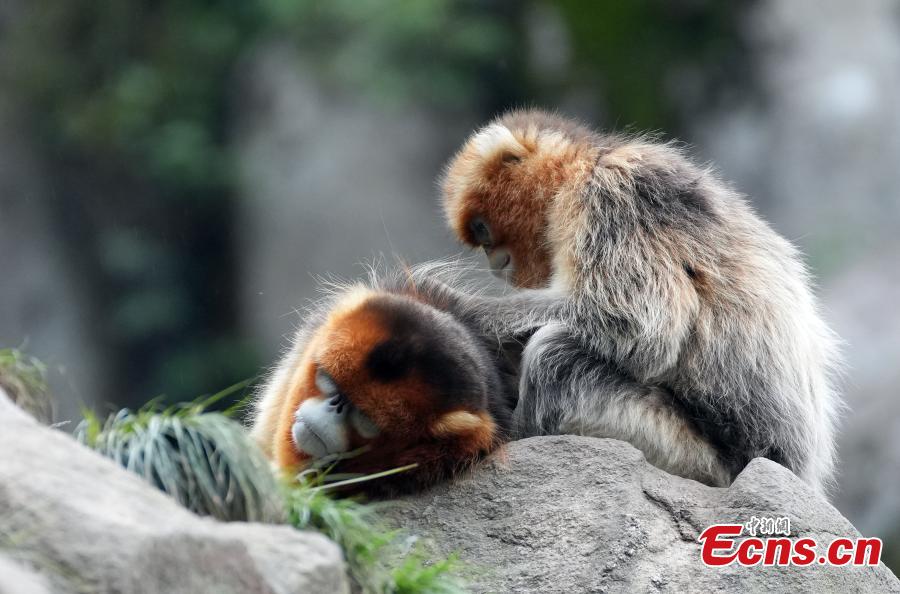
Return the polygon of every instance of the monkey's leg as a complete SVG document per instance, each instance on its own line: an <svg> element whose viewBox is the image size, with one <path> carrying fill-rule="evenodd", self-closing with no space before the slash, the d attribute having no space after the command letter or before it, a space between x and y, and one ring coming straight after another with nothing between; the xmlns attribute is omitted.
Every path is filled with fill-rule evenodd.
<svg viewBox="0 0 900 594"><path fill-rule="evenodd" d="M650 463L668 472L716 486L728 485L732 478L714 447L704 438L667 391L659 387L643 385L628 377L612 365L590 355L563 324L549 324L533 335L524 350L520 380L520 399L514 414L514 422L520 437L551 434L571 434L619 439L630 443L642 451Z"/></svg>

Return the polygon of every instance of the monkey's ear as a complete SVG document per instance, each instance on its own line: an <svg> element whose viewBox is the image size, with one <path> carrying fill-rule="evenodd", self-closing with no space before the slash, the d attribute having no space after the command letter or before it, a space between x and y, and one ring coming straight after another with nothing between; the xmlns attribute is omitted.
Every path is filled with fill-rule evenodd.
<svg viewBox="0 0 900 594"><path fill-rule="evenodd" d="M412 465L411 469L374 480L362 482L347 488L346 493L361 493L375 497L391 496L427 488L441 481L450 479L471 466L498 447L502 439L498 433L496 423L487 411L455 410L438 415L430 421L423 421L427 431L409 441L399 436L383 436L372 443L370 448L354 456L341 461L335 469L340 472L367 475Z"/></svg>
<svg viewBox="0 0 900 594"><path fill-rule="evenodd" d="M468 144L474 152L483 159L491 159L498 155L504 155L508 154L520 157L526 154L528 150L506 126L499 123L493 123L476 132Z"/></svg>
<svg viewBox="0 0 900 594"><path fill-rule="evenodd" d="M346 493L360 492L373 497L385 497L425 489L441 481L450 479L469 468L501 444L492 419L486 412L453 411L440 416L428 426L432 437L413 443L401 443L381 440L373 444L370 450L343 461L336 467L337 471L366 475L410 465L415 466L407 471L354 485Z"/></svg>
<svg viewBox="0 0 900 594"><path fill-rule="evenodd" d="M488 450L493 446L496 436L496 424L486 411L474 412L459 410L440 415L431 425L430 431L436 438L448 438L452 437L462 441L461 445L464 449L476 452L480 450Z"/></svg>

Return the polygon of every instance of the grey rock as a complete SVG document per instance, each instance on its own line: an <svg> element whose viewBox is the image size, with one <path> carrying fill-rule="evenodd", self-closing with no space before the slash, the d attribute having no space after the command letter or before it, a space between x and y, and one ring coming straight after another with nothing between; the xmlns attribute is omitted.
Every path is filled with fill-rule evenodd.
<svg viewBox="0 0 900 594"><path fill-rule="evenodd" d="M513 443L464 478L401 501L389 512L396 521L413 531L432 535L444 554L456 551L475 569L474 592L694 592L707 591L900 592L900 582L883 564L876 567L739 567L708 568L701 563L698 536L703 529L716 523L745 523L753 517L790 517L792 536L814 537L820 546L837 537L858 537L858 532L841 514L783 467L764 459L753 460L729 489L714 488L668 474L649 465L638 450L620 441L569 436L531 438Z"/></svg>
<svg viewBox="0 0 900 594"><path fill-rule="evenodd" d="M0 546L35 568L52 583L53 592L130 593L244 593L349 592L349 584L340 549L322 535L298 531L288 526L220 522L195 516L177 505L173 500L61 432L41 426L17 408L0 391L0 519Z"/></svg>

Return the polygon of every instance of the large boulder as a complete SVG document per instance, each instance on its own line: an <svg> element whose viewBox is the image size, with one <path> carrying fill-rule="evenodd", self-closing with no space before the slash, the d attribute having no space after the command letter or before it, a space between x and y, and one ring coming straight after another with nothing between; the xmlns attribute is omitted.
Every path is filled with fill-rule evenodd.
<svg viewBox="0 0 900 594"><path fill-rule="evenodd" d="M857 538L859 533L839 512L786 469L768 460L754 459L729 489L713 488L665 473L649 465L638 450L620 441L571 436L531 438L510 444L469 476L403 500L390 512L398 522L416 532L431 533L446 554L458 550L463 560L474 566L474 591L562 593L585 592L743 592L772 591L839 592L900 592L900 582L883 564L875 567L790 566L786 567L707 567L701 562L698 536L705 527L721 523L745 523L755 517L789 517L792 537L815 537L819 547L837 537Z"/></svg>
<svg viewBox="0 0 900 594"><path fill-rule="evenodd" d="M288 526L218 522L187 512L173 500L61 432L43 427L11 404L0 389L0 552L15 559L19 573L10 574L5 570L0 586L3 592L40 591L40 584L21 565L30 566L50 582L52 592L135 593L244 593L349 592L349 585L340 549L322 535L298 531Z"/></svg>

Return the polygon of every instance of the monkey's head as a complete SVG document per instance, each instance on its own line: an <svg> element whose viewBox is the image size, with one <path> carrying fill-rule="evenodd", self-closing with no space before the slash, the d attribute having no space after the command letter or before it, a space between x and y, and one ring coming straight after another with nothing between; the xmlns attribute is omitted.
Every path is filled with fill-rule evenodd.
<svg viewBox="0 0 900 594"><path fill-rule="evenodd" d="M538 287L546 285L550 278L552 266L548 234L548 218L551 214L554 196L589 166L593 132L572 121L539 111L530 110L512 112L497 119L473 134L449 163L442 180L443 204L447 220L461 242L484 250L493 273L519 287Z"/></svg>
<svg viewBox="0 0 900 594"><path fill-rule="evenodd" d="M362 452L340 461L336 467L339 472L370 473L417 463L417 468L382 481L365 482L363 488L374 493L420 487L450 476L492 450L501 440L505 422L489 409L489 395L498 388L496 374L482 346L453 317L411 297L359 288L341 296L320 325L312 331L295 366L278 389L277 419L270 449L277 466L294 472L313 460L362 448Z"/></svg>

